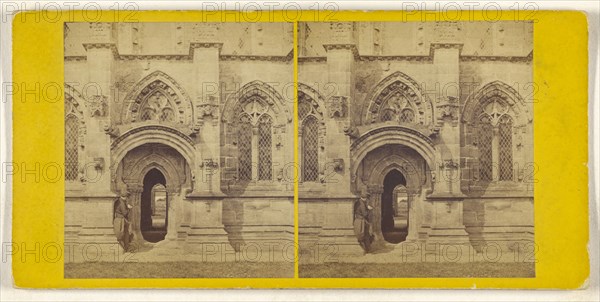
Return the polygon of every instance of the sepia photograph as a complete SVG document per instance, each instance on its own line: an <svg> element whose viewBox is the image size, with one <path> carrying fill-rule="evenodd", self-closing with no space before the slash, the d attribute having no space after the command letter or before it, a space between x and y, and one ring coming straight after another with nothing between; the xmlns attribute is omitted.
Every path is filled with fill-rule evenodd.
<svg viewBox="0 0 600 302"><path fill-rule="evenodd" d="M65 278L289 278L294 276L294 231L293 174L294 136L293 129L294 96L293 23L64 23L64 70L65 92L64 116L65 204Z"/></svg>
<svg viewBox="0 0 600 302"><path fill-rule="evenodd" d="M573 4L567 10L538 3L459 3L317 2L284 2L162 3L138 1L123 3L7 3L0 41L4 98L0 104L1 168L2 299L80 300L81 290L98 292L102 299L159 300L222 299L247 300L263 295L272 300L356 300L457 298L553 300L598 297L598 202L594 176L598 95L594 91L597 50L591 41L597 41L598 8ZM451 289L450 295L435 295L441 289Z"/></svg>
<svg viewBox="0 0 600 302"><path fill-rule="evenodd" d="M535 278L534 209L533 191L535 166L533 162L533 24L529 22L500 21L493 22L299 22L298 27L298 86L299 218L300 278L487 277Z"/></svg>

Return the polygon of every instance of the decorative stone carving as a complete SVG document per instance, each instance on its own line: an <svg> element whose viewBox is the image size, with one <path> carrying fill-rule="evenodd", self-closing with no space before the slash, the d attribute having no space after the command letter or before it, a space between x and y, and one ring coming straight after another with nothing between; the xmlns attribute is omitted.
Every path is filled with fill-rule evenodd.
<svg viewBox="0 0 600 302"><path fill-rule="evenodd" d="M432 124L433 114L433 110L431 102L427 96L422 91L419 85L410 77L400 72L396 72L383 79L380 83L376 85L368 99L364 120L364 124L394 121L401 123L415 124L428 126Z"/></svg>
<svg viewBox="0 0 600 302"><path fill-rule="evenodd" d="M439 136L441 128L439 127L435 126L437 127L433 127L429 129L430 133L429 136L431 138L435 138Z"/></svg>
<svg viewBox="0 0 600 302"><path fill-rule="evenodd" d="M343 130L345 135L348 135L350 138L355 139L359 137L360 135L357 127L353 126L345 126Z"/></svg>
<svg viewBox="0 0 600 302"><path fill-rule="evenodd" d="M106 116L108 110L107 97L103 95L92 95L88 100L88 108L90 112L90 116L93 117L102 117Z"/></svg>
<svg viewBox="0 0 600 302"><path fill-rule="evenodd" d="M218 161L211 158L212 159L204 159L199 165L200 168L216 169L220 166L219 165Z"/></svg>
<svg viewBox="0 0 600 302"><path fill-rule="evenodd" d="M339 118L343 118L346 117L347 111L347 99L349 99L345 96L333 96L328 99L329 106L329 117L333 118L335 117Z"/></svg>
<svg viewBox="0 0 600 302"><path fill-rule="evenodd" d="M454 120L458 119L458 109L459 107L457 98L453 97L447 97L445 101L445 102L440 105L437 106L438 109L440 109L440 118L450 117L453 121Z"/></svg>
<svg viewBox="0 0 600 302"><path fill-rule="evenodd" d="M436 106L438 114L437 120L438 122L438 127L441 127L441 123L445 121L451 122L453 126L457 126L459 118L459 106L458 99L454 97L449 96L441 100L440 103Z"/></svg>
<svg viewBox="0 0 600 302"><path fill-rule="evenodd" d="M270 111L270 115L277 121L275 125L281 125L292 122L292 116L286 103L279 93L272 86L260 81L254 81L246 84L235 93L228 97L222 110L221 120L225 123L237 123L239 119L239 113L242 111L251 115L253 121L257 121L260 116Z"/></svg>
<svg viewBox="0 0 600 302"><path fill-rule="evenodd" d="M103 171L105 166L105 161L103 157L98 157L94 158L94 168L98 171Z"/></svg>
<svg viewBox="0 0 600 302"><path fill-rule="evenodd" d="M298 91L298 116L300 120L303 120L310 116L316 117L319 121L323 121L323 114L322 109L317 100L303 91ZM310 89L311 94L316 94L316 91L310 88L305 88L309 86L299 84L300 89Z"/></svg>
<svg viewBox="0 0 600 302"><path fill-rule="evenodd" d="M193 125L192 106L192 101L179 84L171 77L160 71L156 71L142 79L124 99L128 102L127 109L123 111L122 119L124 123L154 120L163 123L179 124L191 127Z"/></svg>
<svg viewBox="0 0 600 302"><path fill-rule="evenodd" d="M112 137L113 138L118 137L120 134L120 132L118 128L114 126L109 123L106 123L103 128L106 134Z"/></svg>
<svg viewBox="0 0 600 302"><path fill-rule="evenodd" d="M371 137L376 135L380 133L391 132L389 133L395 132L399 132L408 133L414 135L418 138L425 142L432 147L434 147L434 144L430 137L417 130L403 126L383 126L385 127L380 127L369 131L363 135L358 139L351 144L351 150L353 150L359 145L363 142L368 140ZM356 130L356 135L359 136L357 128ZM344 131L346 132L346 127Z"/></svg>
<svg viewBox="0 0 600 302"><path fill-rule="evenodd" d="M444 160L443 162L439 164L439 168L442 169L458 169L460 164L451 159L448 160Z"/></svg>
<svg viewBox="0 0 600 302"><path fill-rule="evenodd" d="M334 171L339 173L343 172L344 168L344 160L340 158L337 158L333 160L333 167Z"/></svg>
<svg viewBox="0 0 600 302"><path fill-rule="evenodd" d="M127 138L132 135L140 132L157 130L166 132L174 134L180 137L192 146L194 143L191 138L178 130L173 128L159 125L147 125L149 126L144 126L132 129L124 133L112 142L111 149L112 149L119 145L119 143Z"/></svg>
<svg viewBox="0 0 600 302"><path fill-rule="evenodd" d="M192 131L195 135L203 125L205 121L210 120L214 123L215 127L219 117L219 105L217 104L214 96L208 96L208 99L198 105L197 106L197 121L194 126Z"/></svg>
<svg viewBox="0 0 600 302"><path fill-rule="evenodd" d="M516 90L507 84L499 81L495 81L487 84L480 89L474 94L469 97L466 102L461 116L462 122L471 124L478 121L478 115L483 107L488 107L489 103L496 103L493 108L485 108L486 113L502 113L497 110L508 110L502 114L511 111L516 119L516 126L525 125L533 120L532 114L527 107L524 100Z"/></svg>

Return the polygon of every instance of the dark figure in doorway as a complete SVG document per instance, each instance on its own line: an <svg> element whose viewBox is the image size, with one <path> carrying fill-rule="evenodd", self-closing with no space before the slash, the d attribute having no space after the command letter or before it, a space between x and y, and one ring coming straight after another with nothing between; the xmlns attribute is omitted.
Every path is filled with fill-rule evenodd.
<svg viewBox="0 0 600 302"><path fill-rule="evenodd" d="M366 193L362 193L360 198L355 202L354 209L354 222L353 220L354 231L360 245L363 249L365 254L369 252L370 248L373 238L373 232L371 222L371 217L370 213L373 207L369 203L369 197Z"/></svg>
<svg viewBox="0 0 600 302"><path fill-rule="evenodd" d="M129 213L132 206L128 202L128 198L129 194L127 192L123 192L120 197L116 199L114 203L114 207L113 224L114 232L120 245L121 245L126 253L129 249L129 245L133 236L130 234L129 225Z"/></svg>

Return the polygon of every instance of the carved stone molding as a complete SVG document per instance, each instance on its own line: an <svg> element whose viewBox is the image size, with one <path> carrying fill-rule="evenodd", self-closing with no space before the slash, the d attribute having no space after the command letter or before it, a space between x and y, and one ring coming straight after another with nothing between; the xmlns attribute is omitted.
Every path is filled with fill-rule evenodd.
<svg viewBox="0 0 600 302"><path fill-rule="evenodd" d="M344 50L351 51L355 60L359 60L360 58L358 50L355 44L324 44L323 46L327 52L329 52L333 50Z"/></svg>
<svg viewBox="0 0 600 302"><path fill-rule="evenodd" d="M132 135L140 132L156 130L167 132L174 134L184 139L188 143L192 145L194 144L191 138L178 130L170 127L159 125L146 125L148 126L143 126L132 129L126 132L114 140L111 145L111 149L112 149L128 137Z"/></svg>
<svg viewBox="0 0 600 302"><path fill-rule="evenodd" d="M129 61L140 60L155 60L178 61L194 61L194 50L198 48L215 48L222 49L223 43L209 42L191 42L189 48L189 54L171 54L159 55L137 54L120 54L115 43L83 43L83 47L87 50L98 49L110 49L115 60ZM220 54L218 58L222 61L260 61L283 62L291 63L293 60L293 49L288 54L284 55L226 55ZM87 59L87 56L65 56L65 60L70 61L82 61Z"/></svg>
<svg viewBox="0 0 600 302"><path fill-rule="evenodd" d="M325 57L299 57L298 60L299 63L301 63L308 62L306 63L313 62L327 62L327 58Z"/></svg>
<svg viewBox="0 0 600 302"><path fill-rule="evenodd" d="M220 58L221 61L259 61L282 62L286 62L291 63L293 60L293 49L287 55L283 56L276 56L270 55L272 56L256 55L221 55Z"/></svg>
<svg viewBox="0 0 600 302"><path fill-rule="evenodd" d="M533 50L526 56L461 56L459 60L464 62L475 61L484 62L491 61L503 62L524 63L531 63L533 59Z"/></svg>
<svg viewBox="0 0 600 302"><path fill-rule="evenodd" d="M367 140L371 137L383 132L400 132L409 133L415 136L425 142L433 148L434 144L430 137L419 131L415 129L403 126L397 125L399 126L389 126L381 127L371 130L364 134L358 139L353 142L350 149L354 149L363 142Z"/></svg>

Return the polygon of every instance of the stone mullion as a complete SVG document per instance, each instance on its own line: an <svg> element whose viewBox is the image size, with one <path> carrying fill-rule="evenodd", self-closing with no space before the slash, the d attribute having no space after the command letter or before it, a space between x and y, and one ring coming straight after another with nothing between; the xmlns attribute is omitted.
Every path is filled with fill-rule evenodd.
<svg viewBox="0 0 600 302"><path fill-rule="evenodd" d="M253 182L258 180L259 159L258 132L258 125L252 127L252 134L251 145L252 157L251 162L252 162L251 166L252 178Z"/></svg>
<svg viewBox="0 0 600 302"><path fill-rule="evenodd" d="M494 126L493 127L492 144L491 148L492 154L492 181L500 180L499 179L500 165L499 156L500 158L499 151L499 126L498 124Z"/></svg>

